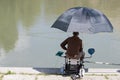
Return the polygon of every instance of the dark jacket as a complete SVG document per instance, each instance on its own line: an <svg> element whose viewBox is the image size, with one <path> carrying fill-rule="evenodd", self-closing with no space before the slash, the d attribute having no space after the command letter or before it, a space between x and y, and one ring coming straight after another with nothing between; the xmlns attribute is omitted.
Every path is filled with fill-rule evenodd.
<svg viewBox="0 0 120 80"><path fill-rule="evenodd" d="M82 41L79 37L75 36L71 36L73 37L70 37L65 40L61 43L61 47L65 50L66 50L66 54L70 56L70 57L74 57L74 56L79 54L82 50Z"/></svg>

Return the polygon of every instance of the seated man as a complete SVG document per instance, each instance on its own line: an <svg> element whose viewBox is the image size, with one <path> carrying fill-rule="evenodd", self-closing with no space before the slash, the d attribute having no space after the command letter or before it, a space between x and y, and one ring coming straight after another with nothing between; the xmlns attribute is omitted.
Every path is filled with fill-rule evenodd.
<svg viewBox="0 0 120 80"><path fill-rule="evenodd" d="M65 50L66 50L66 56L67 58L78 59L83 60L85 54L84 54L82 46L82 40L78 37L79 33L77 32L73 32L73 36L71 37L69 37L61 43L61 47ZM67 44L67 48L66 46Z"/></svg>

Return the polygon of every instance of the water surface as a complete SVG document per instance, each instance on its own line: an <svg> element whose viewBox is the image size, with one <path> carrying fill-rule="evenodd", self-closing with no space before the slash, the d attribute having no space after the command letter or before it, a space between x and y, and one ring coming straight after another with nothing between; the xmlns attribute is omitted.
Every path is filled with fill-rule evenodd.
<svg viewBox="0 0 120 80"><path fill-rule="evenodd" d="M92 58L86 60L95 61L105 62L116 63L120 63L120 57L119 59L120 53L120 48L119 50L120 44L120 26L119 28L120 22L120 5L119 7L120 0L34 0L11 0L13 1L7 0L0 0L0 66L19 67L60 67L64 64L64 59L59 57L55 56L56 52L62 50L59 45L64 39L72 35L71 33L66 33L57 29L55 29L51 28L51 26L59 16L62 13L66 10L72 7L83 6L97 9L101 11L108 17L112 24L114 28L114 32L112 33L108 33L92 34L94 35L88 34L80 34L81 39L83 39L84 49L85 53L86 51L86 56L90 56L87 53L88 48L94 47L96 51ZM86 62L85 67L110 68L119 68L120 66L101 65L91 64L87 64Z"/></svg>

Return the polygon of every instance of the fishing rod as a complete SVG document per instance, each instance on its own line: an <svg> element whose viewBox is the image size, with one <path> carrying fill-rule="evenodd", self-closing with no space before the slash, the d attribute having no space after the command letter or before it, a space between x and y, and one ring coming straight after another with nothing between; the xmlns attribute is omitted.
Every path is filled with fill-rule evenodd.
<svg viewBox="0 0 120 80"><path fill-rule="evenodd" d="M112 63L105 62L101 62L89 61L85 61L83 62L87 63L100 64L111 65L120 66L120 64Z"/></svg>
<svg viewBox="0 0 120 80"><path fill-rule="evenodd" d="M114 63L102 62L90 61L86 61L85 59L84 63L88 63L99 64L111 65L120 66L120 64ZM84 57L87 58L92 58L93 53L94 55L95 49L94 48L90 48L89 47L88 52L90 55L90 57ZM58 51L56 55L57 56L66 58L65 57L67 56L62 56L64 52L60 51Z"/></svg>

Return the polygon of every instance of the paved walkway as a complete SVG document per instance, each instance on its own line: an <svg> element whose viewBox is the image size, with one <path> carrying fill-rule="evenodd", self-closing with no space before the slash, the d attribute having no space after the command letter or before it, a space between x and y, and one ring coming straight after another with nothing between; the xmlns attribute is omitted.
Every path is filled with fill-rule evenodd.
<svg viewBox="0 0 120 80"><path fill-rule="evenodd" d="M66 76L59 75L60 69L56 68L30 68L26 67L28 68L22 67L23 68L15 67L0 67L0 80L73 80L69 77L71 76L64 77ZM82 79L76 79L79 80L120 80L120 69L87 69L85 75Z"/></svg>

